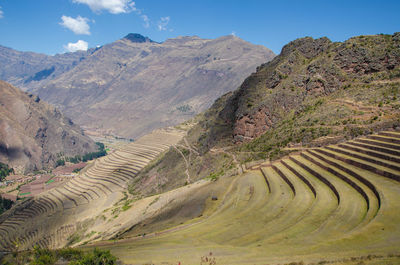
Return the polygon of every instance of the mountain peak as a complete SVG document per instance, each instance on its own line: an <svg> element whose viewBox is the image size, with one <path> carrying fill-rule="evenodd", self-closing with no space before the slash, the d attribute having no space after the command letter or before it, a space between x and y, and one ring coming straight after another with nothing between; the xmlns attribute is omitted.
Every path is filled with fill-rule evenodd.
<svg viewBox="0 0 400 265"><path fill-rule="evenodd" d="M137 33L130 33L123 38L129 40L132 42L137 43L154 42L154 41L149 38Z"/></svg>

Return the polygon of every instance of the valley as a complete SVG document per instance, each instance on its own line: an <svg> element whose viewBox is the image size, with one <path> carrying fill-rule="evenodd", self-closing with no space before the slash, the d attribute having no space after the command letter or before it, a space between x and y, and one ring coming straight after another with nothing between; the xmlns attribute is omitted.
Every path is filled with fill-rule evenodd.
<svg viewBox="0 0 400 265"><path fill-rule="evenodd" d="M48 248L55 248L76 243L74 234L88 227L88 221L92 227L95 222L101 227L105 225L101 230L107 234L106 238L116 233L121 227L114 228L116 222L112 220L114 216L110 217L112 222L108 221L102 213L106 209L121 201L124 196L128 180L132 179L145 165L159 154L181 139L182 133L173 129L156 131L120 149L105 157L99 159L93 164L89 166L78 176L73 178L62 185L32 198L26 199L1 216L0 234L5 240L0 243L2 250L12 249L18 245L18 250L28 249L36 245ZM130 223L124 223L125 227Z"/></svg>
<svg viewBox="0 0 400 265"><path fill-rule="evenodd" d="M110 134L125 138L137 138L158 128L176 125L207 109L215 99L227 92L237 88L246 76L253 72L258 65L272 59L276 55L266 47L252 44L234 36L225 36L214 39L203 39L196 36L184 36L167 40L161 43L156 42L137 34L131 33L113 42L84 52L81 51L52 56L15 51L4 47L0 51L3 55L0 59L0 77L16 86L35 94L44 100L54 105L84 129L105 135ZM40 74L50 68L54 70L48 76Z"/></svg>
<svg viewBox="0 0 400 265"><path fill-rule="evenodd" d="M400 122L400 33L355 36L342 41L334 41L326 37L304 37L293 40L283 46L278 56L269 49L243 40L233 33L220 37L177 36L158 42L137 33L131 33L110 43L90 48L83 39L63 47L71 52L53 55L18 51L0 45L0 80L0 116L0 264L60 265L97 264L169 265L198 264L205 265L230 264L308 265L327 264L360 265L400 264ZM73 1L87 7L99 18L104 15L133 14L166 36L174 32L169 26L170 17L164 17L156 24L132 3L116 7ZM94 38L100 34L90 29L97 23L94 19L63 16L61 26L77 35ZM83 25L85 30L70 26L64 20Z"/></svg>

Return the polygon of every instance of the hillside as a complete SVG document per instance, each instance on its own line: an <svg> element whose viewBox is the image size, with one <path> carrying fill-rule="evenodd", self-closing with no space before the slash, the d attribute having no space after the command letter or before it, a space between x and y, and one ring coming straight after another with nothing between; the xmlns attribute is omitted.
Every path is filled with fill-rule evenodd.
<svg viewBox="0 0 400 265"><path fill-rule="evenodd" d="M189 175L193 181L213 175L230 175L240 171L239 164L253 161L269 159L273 160L292 152L308 147L322 146L339 142L386 129L400 128L400 34L389 35L361 36L352 38L342 43L334 43L326 38L317 39L307 38L298 39L283 47L282 53L271 61L258 67L256 73L251 74L236 91L228 93L216 100L212 107L191 121L197 124L189 131L181 150L185 155L186 161L175 149L169 152L148 170L141 172L139 177L145 181L155 175L161 177L167 189L183 185ZM153 194L155 190L139 187L136 191L145 194Z"/></svg>
<svg viewBox="0 0 400 265"><path fill-rule="evenodd" d="M268 49L262 46L254 45L233 36L227 36L216 39L201 39L197 37L181 37L174 39L169 39L162 43L157 43L138 34L130 34L123 38L100 48L72 69L58 76L39 87L35 87L32 91L44 99L54 104L80 125L86 129L132 138L142 135L156 128L178 124L190 118L209 107L214 100L223 94L238 87L245 77L255 70L256 66L273 58L274 54Z"/></svg>
<svg viewBox="0 0 400 265"><path fill-rule="evenodd" d="M288 120L288 114L294 120L299 120L306 116L311 119L300 121L307 126L318 125L333 129L334 123L340 123L349 118L353 119L347 123L364 128L373 113L383 112L393 114L398 112L398 89L400 57L400 33L392 35L362 36L352 38L342 43L333 43L327 38L316 39L306 38L295 40L284 47L279 57L272 61L259 67L257 72L246 79L239 90L229 99L229 103L223 112L224 117L231 119L233 127L233 134L235 142L247 142L258 137L274 127L284 119ZM384 115L378 120L385 121L391 115Z"/></svg>
<svg viewBox="0 0 400 265"><path fill-rule="evenodd" d="M199 182L153 197L147 201L141 200L134 204L132 212L149 208L155 213L150 219L133 218L138 222L116 240L96 242L82 248L91 249L95 247L109 250L127 264L174 264L277 264L295 265L310 264L346 264L350 265L369 264L398 264L400 260L400 218L396 210L399 206L400 182L400 132L386 131L378 134L360 138L337 145L331 145L321 148L310 148L271 163L267 161L255 167L246 168L244 174L221 177L216 181Z"/></svg>
<svg viewBox="0 0 400 265"><path fill-rule="evenodd" d="M62 113L52 106L42 101L38 97L21 91L5 82L0 81L0 161L7 164L18 172L23 172L46 168L54 166L59 154L70 156L80 155L98 150L95 143L89 138L83 134L82 130L69 119L64 117Z"/></svg>

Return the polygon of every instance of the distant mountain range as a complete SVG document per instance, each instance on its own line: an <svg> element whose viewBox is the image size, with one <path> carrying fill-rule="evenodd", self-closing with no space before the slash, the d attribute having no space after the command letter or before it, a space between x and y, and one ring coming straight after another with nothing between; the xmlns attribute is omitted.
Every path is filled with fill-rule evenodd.
<svg viewBox="0 0 400 265"><path fill-rule="evenodd" d="M61 112L52 106L40 100L39 97L23 92L3 81L0 81L0 161L15 169L16 173L22 173L34 170L53 167L58 159L59 155L71 156L80 155L90 152L97 151L96 144L89 138L83 134L83 131L68 118L64 117Z"/></svg>
<svg viewBox="0 0 400 265"><path fill-rule="evenodd" d="M70 53L59 54L52 56L31 52L23 52L14 50L0 45L0 79L8 82L24 90L33 89L42 86L47 82L72 69L96 49L91 49L87 51L81 51Z"/></svg>
<svg viewBox="0 0 400 265"><path fill-rule="evenodd" d="M274 53L265 47L249 43L234 36L226 36L211 40L194 37L180 37L159 43L141 35L132 33L110 44L83 52L68 53L54 56L15 51L0 46L0 78L35 94L60 108L64 113L86 129L126 137L135 138L157 128L177 124L208 108L216 98L238 87L246 76L255 71L257 66L274 58Z"/></svg>

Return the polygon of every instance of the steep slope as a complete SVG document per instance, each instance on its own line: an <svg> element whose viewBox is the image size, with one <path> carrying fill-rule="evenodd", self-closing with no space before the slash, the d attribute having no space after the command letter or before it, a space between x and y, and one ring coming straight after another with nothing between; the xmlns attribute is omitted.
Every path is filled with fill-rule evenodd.
<svg viewBox="0 0 400 265"><path fill-rule="evenodd" d="M232 168L236 164L269 158L273 160L293 151L297 151L303 148L331 144L386 129L400 128L400 33L392 35L361 36L352 38L342 43L333 43L327 38L316 39L304 38L293 41L284 47L281 54L268 63L259 66L256 73L251 74L236 91L227 94L216 100L212 107L194 119L197 124L188 133L186 146L182 149L186 154L187 164L175 150L171 150L151 169L141 172L139 177L151 187L152 175L161 176L167 191L175 183L184 184L188 174L194 180L217 174L231 174ZM155 192L139 187L136 192L147 194Z"/></svg>
<svg viewBox="0 0 400 265"><path fill-rule="evenodd" d="M9 165L20 172L31 170L46 168L54 165L57 159L57 155L61 153L67 156L74 156L78 154L82 155L88 152L92 152L97 150L95 143L89 138L83 134L82 130L69 119L64 117L62 113L52 106L42 101L38 97L25 93L3 81L0 81L0 161Z"/></svg>
<svg viewBox="0 0 400 265"><path fill-rule="evenodd" d="M127 137L136 137L157 128L173 124L177 124L206 109L216 98L238 86L248 74L255 70L256 66L273 58L274 54L267 48L251 44L233 36L226 36L213 40L201 39L197 37L182 37L167 40L163 43L157 43L137 34L131 34L126 37L108 45L103 46L70 71L59 76L42 87L33 91L61 109L78 123L86 128Z"/></svg>
<svg viewBox="0 0 400 265"><path fill-rule="evenodd" d="M0 45L0 80L3 80L26 91L26 90L40 87L50 80L51 80L65 72L69 71L77 65L96 49L90 49L87 51L79 51L71 53L58 54L53 56L31 52L23 52L14 50Z"/></svg>
<svg viewBox="0 0 400 265"><path fill-rule="evenodd" d="M398 105L398 83L400 75L400 32L393 35L361 36L352 38L342 43L332 43L328 38L321 38L316 40L309 38L298 39L290 43L283 48L281 54L272 61L259 67L257 72L248 77L241 87L230 99L223 112L224 117L232 119L234 140L238 142L245 142L256 138L263 134L293 113L293 119L298 119L303 115L313 111L313 107L317 108L321 115L316 123L330 127L336 122L351 118L358 114L361 122L364 114L351 112L343 113L334 108L345 105L344 101L353 102L355 107L359 106L361 111L363 107L379 107L378 111L387 111L397 113ZM327 106L332 103L337 106Z"/></svg>
<svg viewBox="0 0 400 265"><path fill-rule="evenodd" d="M292 145L312 145L321 136L339 136L338 140L399 125L400 41L400 32L393 35L360 36L352 38L342 43L333 43L327 38L316 39L306 38L295 40L284 47L280 55L272 61L257 68L257 72L249 76L233 94L222 97L214 109L206 113L214 122L201 122L200 127L206 132L202 136L202 146L214 146L216 138L228 138L237 144L246 143L247 151L269 152L274 148L280 148ZM220 123L226 123L222 128Z"/></svg>

